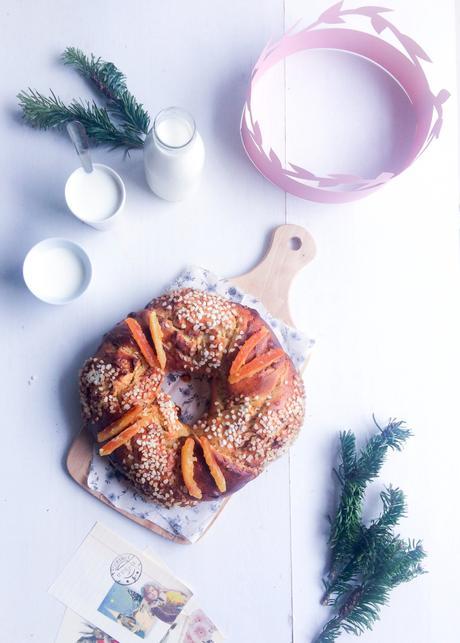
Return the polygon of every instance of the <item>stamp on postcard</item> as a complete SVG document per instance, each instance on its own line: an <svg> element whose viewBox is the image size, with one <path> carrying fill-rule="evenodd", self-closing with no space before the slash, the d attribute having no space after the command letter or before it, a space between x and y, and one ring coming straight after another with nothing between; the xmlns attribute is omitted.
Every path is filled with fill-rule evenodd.
<svg viewBox="0 0 460 643"><path fill-rule="evenodd" d="M140 560L136 555L129 553L125 553L117 556L112 562L110 568L110 573L113 580L120 585L130 585L136 582L140 577L142 573L142 564Z"/></svg>

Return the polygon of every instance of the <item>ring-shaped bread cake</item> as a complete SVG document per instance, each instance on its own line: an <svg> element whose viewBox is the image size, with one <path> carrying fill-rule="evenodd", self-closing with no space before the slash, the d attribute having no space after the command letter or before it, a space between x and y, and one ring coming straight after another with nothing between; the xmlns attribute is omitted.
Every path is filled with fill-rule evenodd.
<svg viewBox="0 0 460 643"><path fill-rule="evenodd" d="M146 499L167 506L188 506L232 493L262 472L265 465L282 454L298 434L304 416L304 390L301 378L270 328L255 310L230 301L218 295L193 289L180 289L156 298L141 311L130 315L107 333L95 355L86 361L80 375L80 389L83 419L100 445L99 454L108 457ZM171 372L202 376L209 379L211 390L210 409L191 426L181 422L179 409L162 387L165 375Z"/></svg>

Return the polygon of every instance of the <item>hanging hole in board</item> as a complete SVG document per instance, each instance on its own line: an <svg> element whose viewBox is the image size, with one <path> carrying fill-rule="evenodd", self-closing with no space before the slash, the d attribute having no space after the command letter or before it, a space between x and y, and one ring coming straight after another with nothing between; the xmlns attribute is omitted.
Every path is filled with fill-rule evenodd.
<svg viewBox="0 0 460 643"><path fill-rule="evenodd" d="M289 241L290 249L296 251L300 249L302 245L302 242L300 238L298 237L291 237Z"/></svg>

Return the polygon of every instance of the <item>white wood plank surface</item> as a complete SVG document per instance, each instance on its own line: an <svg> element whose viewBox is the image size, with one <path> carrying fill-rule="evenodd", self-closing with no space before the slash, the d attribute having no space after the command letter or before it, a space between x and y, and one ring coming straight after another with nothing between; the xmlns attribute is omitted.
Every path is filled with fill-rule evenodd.
<svg viewBox="0 0 460 643"><path fill-rule="evenodd" d="M333 207L306 203L288 195L286 221L307 226L318 242L318 259L295 281L291 303L299 325L308 323L319 341L306 375L309 397L309 416L299 442L291 452L294 642L308 641L324 622L326 610L318 605L321 590L320 579L325 560L326 518L334 482L330 472L339 430L351 428L364 439L372 430L372 412L383 423L390 415L406 419L415 434L401 454L393 454L381 473L383 482L401 486L408 496L409 515L400 528L403 535L422 539L429 554L426 566L431 573L395 591L390 608L383 610L382 621L360 640L380 643L455 642L458 637L452 626L455 607L454 570L458 570L459 559L452 541L456 460L459 445L458 430L460 418L458 387L460 365L457 182L454 3L410 3L400 0L392 3L395 13L389 16L402 31L413 36L428 52L435 64L426 66L435 91L445 86L454 94L446 105L445 126L440 138L410 169L374 195L356 203ZM303 14L313 20L326 5L321 1L310 2L307 9L301 0L287 0L286 26ZM378 511L378 487L369 497L373 511ZM288 131L286 150L288 158L291 144Z"/></svg>
<svg viewBox="0 0 460 643"><path fill-rule="evenodd" d="M458 410L459 324L456 216L457 186L455 99L449 101L442 138L406 173L376 195L351 206L325 207L290 198L262 178L244 156L238 136L239 116L251 68L265 43L303 15L312 18L331 3L320 0L268 0L257 2L149 2L42 0L31 2L4 0L0 8L2 40L0 138L5 153L0 156L2 215L0 219L0 328L5 358L0 385L4 394L0 550L9 606L0 639L49 643L57 632L63 608L47 595L47 589L97 519L140 547L153 544L158 556L195 588L200 601L233 643L284 643L309 641L324 617L318 601L325 550L325 514L332 482L330 471L337 430L350 427L365 433L373 411L383 420L390 414L407 418L416 434L402 455L395 455L384 469L384 479L401 485L408 493L410 514L402 529L408 535L425 538L431 574L400 590L376 631L361 640L393 643L455 641L449 615L454 614L454 528ZM102 333L128 311L144 305L188 262L198 263L226 276L244 273L261 257L271 228L286 221L307 226L318 242L318 257L295 282L292 297L294 319L318 338L318 347L306 374L310 401L306 426L290 457L282 459L234 498L204 540L191 548L175 545L138 528L86 494L64 473L64 456L79 420L76 373L81 362L96 346ZM34 132L18 123L14 95L29 85L45 91L51 86L64 98L91 95L83 82L56 61L62 49L70 43L114 61L127 73L130 87L153 114L166 105L181 104L195 115L209 154L202 188L193 200L177 205L166 204L149 193L143 179L141 156L97 151L94 159L113 165L127 182L127 205L124 222L110 233L98 233L70 218L62 198L65 179L77 163L71 144L58 135ZM47 236L66 236L84 245L93 260L94 280L86 295L70 306L55 309L35 300L25 291L20 272L22 260L30 245ZM397 20L433 55L436 87L455 87L453 2L434 3L396 0Z"/></svg>
<svg viewBox="0 0 460 643"><path fill-rule="evenodd" d="M103 332L129 311L142 306L192 261L227 277L250 269L262 254L271 229L284 221L284 197L255 172L240 146L238 129L240 112L251 68L269 36L282 30L283 14L279 0L257 5L174 1L160 4L145 0L133 4L119 1L80 2L40 0L33 3L6 1L0 8L2 35L1 139L7 154L2 156L1 279L1 328L7 354L1 380L5 399L2 484L0 494L2 510L1 551L7 553L8 595L18 597L26 585L34 588L26 610L13 600L14 615L3 622L1 640L53 641L64 608L46 594L47 589L95 521L100 520L137 545L155 544L158 555L193 587L205 608L231 641L286 641L291 639L290 551L289 544L288 460L282 460L238 496L204 540L191 548L171 544L132 524L85 493L64 473L63 458L79 420L76 379L79 365L95 348ZM99 233L74 221L66 211L63 195L65 178L78 163L71 144L54 134L34 132L16 122L15 94L29 84L45 91L51 86L64 98L91 94L74 73L58 64L57 57L69 43L115 61L128 76L130 87L154 115L162 107L179 103L194 114L206 144L208 157L202 188L193 200L175 206L162 202L149 192L144 182L141 156L134 152L126 161L120 153L95 152L95 159L115 166L127 183L127 204L124 222L112 232ZM67 236L83 244L93 260L94 281L83 298L68 307L52 308L34 300L24 289L19 271L23 255L34 242L47 236ZM31 374L37 379L29 386Z"/></svg>

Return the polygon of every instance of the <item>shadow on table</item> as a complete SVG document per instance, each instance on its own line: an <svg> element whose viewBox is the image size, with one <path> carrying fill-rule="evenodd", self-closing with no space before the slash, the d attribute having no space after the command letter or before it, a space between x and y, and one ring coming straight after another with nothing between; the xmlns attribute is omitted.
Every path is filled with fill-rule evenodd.
<svg viewBox="0 0 460 643"><path fill-rule="evenodd" d="M122 177L128 190L133 186L140 192L151 197L155 200L160 200L158 196L150 189L145 178L143 156L142 151L135 150L135 151L130 152L130 157L124 159L123 164L119 162L113 164Z"/></svg>
<svg viewBox="0 0 460 643"><path fill-rule="evenodd" d="M38 241L34 227L19 225L15 223L10 230L7 229L3 231L2 240L2 251L0 257L0 284L3 290L3 296L8 299L10 310L21 304L31 305L41 303L28 290L23 277L23 262L27 253L34 244Z"/></svg>
<svg viewBox="0 0 460 643"><path fill-rule="evenodd" d="M33 168L35 179L32 183L24 176L16 176L17 189L21 197L28 219L27 224L41 230L50 230L49 236L59 236L65 230L66 235L79 229L84 231L83 224L72 215L66 204L64 188L69 173L65 166L56 170L52 177L48 172ZM50 227L46 228L48 223L52 225L52 232ZM56 224L59 224L59 228L55 228Z"/></svg>
<svg viewBox="0 0 460 643"><path fill-rule="evenodd" d="M221 144L225 148L227 152L235 156L240 160L247 160L241 141L240 134L240 123L242 111L248 89L249 80L246 72L239 72L235 71L232 75L225 79L225 82L218 88L214 97L214 102L215 108L212 121L212 133L216 141Z"/></svg>
<svg viewBox="0 0 460 643"><path fill-rule="evenodd" d="M64 370L59 380L58 389L58 396L60 405L61 405L69 432L68 442L62 457L61 462L62 468L68 474L66 461L69 450L74 440L78 435L82 427L82 423L79 394L79 372L83 365L85 360L94 354L99 340L94 340L83 345L79 351L74 355Z"/></svg>
<svg viewBox="0 0 460 643"><path fill-rule="evenodd" d="M22 262L15 265L9 266L5 268L2 267L0 275L0 280L10 287L15 290L19 290L27 294L27 292L23 277L22 270Z"/></svg>

